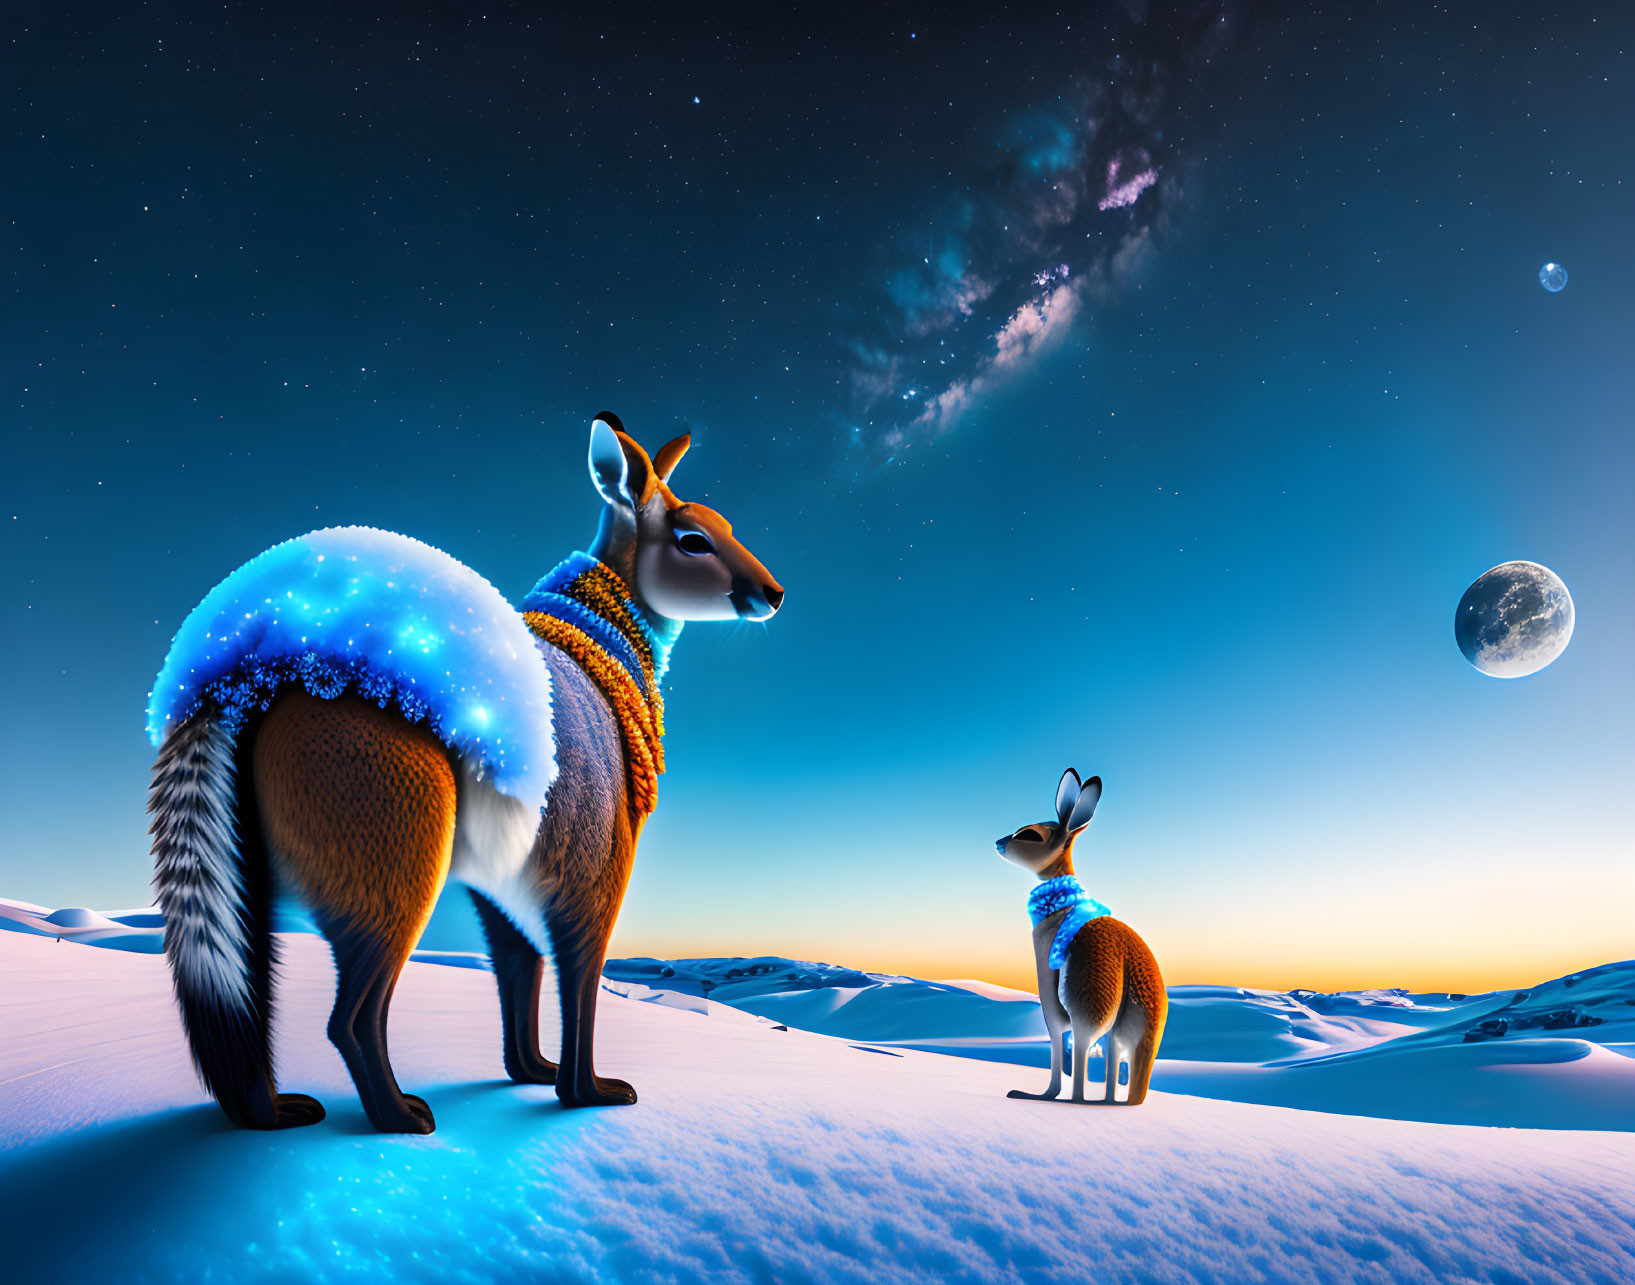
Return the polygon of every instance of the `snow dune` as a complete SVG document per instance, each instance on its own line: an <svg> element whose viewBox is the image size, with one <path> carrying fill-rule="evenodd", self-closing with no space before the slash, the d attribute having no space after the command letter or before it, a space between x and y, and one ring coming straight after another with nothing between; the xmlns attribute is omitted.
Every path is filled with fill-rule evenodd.
<svg viewBox="0 0 1635 1285"><path fill-rule="evenodd" d="M1539 1128L1635 1130L1635 961L1589 969L1524 990L1473 995L1377 990L1330 994L1197 985L1171 987L1170 1017L1154 1078L1156 1088L1203 1097L1428 1122ZM774 957L676 960L630 959L608 961L607 984L626 997L726 1020L738 1013L888 1052L919 1050L1031 1067L1040 1086L1050 1053L1034 996L981 982L936 982ZM0 899L0 928L146 954L162 951L162 922L152 909L123 911L57 910ZM416 961L486 970L486 957L462 952L417 951ZM291 931L311 932L313 926L293 906L283 906L278 921ZM1089 1067L1092 1080L1101 1074L1097 1050Z"/></svg>
<svg viewBox="0 0 1635 1285"><path fill-rule="evenodd" d="M10 1279L289 1280L294 1279L776 1281L1627 1281L1635 1278L1635 1135L1469 1128L1311 1113L1155 1092L1141 1109L1093 1108L1006 1100L1005 1091L1041 1077L1032 1069L895 1048L888 1057L671 990L682 1006L602 995L599 1068L632 1079L643 1097L635 1108L566 1113L546 1090L502 1083L493 979L477 969L410 963L394 1004L391 1040L399 1078L431 1101L440 1125L432 1137L384 1137L370 1130L323 1030L333 975L321 940L287 935L277 1048L284 1086L317 1093L331 1114L315 1128L270 1135L233 1130L195 1084L172 1006L162 959L0 932L0 1230Z"/></svg>
<svg viewBox="0 0 1635 1285"><path fill-rule="evenodd" d="M163 920L156 909L102 912L76 907L54 910L25 902L0 897L0 931L10 931L114 949L144 953L163 953Z"/></svg>
<svg viewBox="0 0 1635 1285"><path fill-rule="evenodd" d="M1329 994L1196 985L1170 988L1171 1010L1152 1084L1165 1091L1312 1110L1434 1122L1540 1128L1635 1130L1635 965L1634 961L1591 969L1523 991L1464 996L1384 990ZM825 965L765 957L751 959L613 960L605 968L608 978L650 987L657 993L701 997L810 1031L893 1049L916 1049L1044 1068L1049 1064L1048 1044L1036 998L1014 991L867 973ZM1089 1065L1092 1078L1101 1075L1098 1052ZM1043 1069L1032 1073L1041 1089Z"/></svg>

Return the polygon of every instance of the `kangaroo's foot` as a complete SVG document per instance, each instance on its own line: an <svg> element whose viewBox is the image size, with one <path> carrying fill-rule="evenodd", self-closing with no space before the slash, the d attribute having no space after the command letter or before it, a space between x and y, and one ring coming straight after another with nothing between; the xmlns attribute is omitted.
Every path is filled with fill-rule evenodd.
<svg viewBox="0 0 1635 1285"><path fill-rule="evenodd" d="M610 1077L592 1076L588 1089L580 1087L578 1077L572 1084L560 1078L557 1083L558 1096L564 1107L618 1106L635 1104L637 1100L636 1090L628 1082Z"/></svg>
<svg viewBox="0 0 1635 1285"><path fill-rule="evenodd" d="M508 1052L505 1059L505 1069L509 1078L516 1083L523 1084L556 1085L558 1077L558 1066L538 1055L530 1059L525 1055L514 1055Z"/></svg>
<svg viewBox="0 0 1635 1285"><path fill-rule="evenodd" d="M364 1099L365 1110L371 1122L378 1131L391 1133L429 1134L435 1131L435 1118L428 1104L416 1095L399 1093L395 1101L381 1098L374 1100Z"/></svg>
<svg viewBox="0 0 1635 1285"><path fill-rule="evenodd" d="M313 1098L307 1095L294 1093L274 1093L262 1096L252 1104L232 1099L222 1102L223 1110L233 1122L241 1127L261 1131L271 1131L314 1124L326 1118L324 1108Z"/></svg>
<svg viewBox="0 0 1635 1285"><path fill-rule="evenodd" d="M595 949L558 950L557 965L562 1027L561 1062L557 1069L556 1090L563 1107L618 1106L634 1104L638 1098L633 1086L622 1080L594 1074L594 1025L605 947L605 936ZM572 941L572 924L552 927L553 941L560 943Z"/></svg>
<svg viewBox="0 0 1635 1285"><path fill-rule="evenodd" d="M325 1120L326 1111L319 1101L309 1095L297 1093L280 1093L276 1095L274 1128L280 1129L307 1126Z"/></svg>
<svg viewBox="0 0 1635 1285"><path fill-rule="evenodd" d="M1006 1096L1011 1099L1038 1100L1053 1100L1060 1096L1060 1087L1040 1093L1032 1093L1021 1090L1011 1090Z"/></svg>

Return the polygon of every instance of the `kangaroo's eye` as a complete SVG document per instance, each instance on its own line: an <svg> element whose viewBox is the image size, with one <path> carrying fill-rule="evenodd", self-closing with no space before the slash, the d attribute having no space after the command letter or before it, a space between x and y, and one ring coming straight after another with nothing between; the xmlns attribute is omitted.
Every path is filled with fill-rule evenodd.
<svg viewBox="0 0 1635 1285"><path fill-rule="evenodd" d="M675 537L677 546L685 553L695 556L713 553L714 547L710 540L700 532L694 531L678 531Z"/></svg>
<svg viewBox="0 0 1635 1285"><path fill-rule="evenodd" d="M1043 837L1039 831L1031 826L1016 833L1015 837L1022 840L1036 842L1042 841Z"/></svg>

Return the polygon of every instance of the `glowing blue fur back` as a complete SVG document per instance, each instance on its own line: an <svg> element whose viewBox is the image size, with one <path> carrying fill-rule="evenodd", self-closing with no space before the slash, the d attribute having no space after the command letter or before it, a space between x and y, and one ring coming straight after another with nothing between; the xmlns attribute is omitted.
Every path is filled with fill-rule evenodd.
<svg viewBox="0 0 1635 1285"><path fill-rule="evenodd" d="M319 530L277 545L235 570L203 599L178 630L150 698L147 727L153 745L207 700L234 732L252 712L266 708L278 688L295 683L326 699L353 690L383 706L394 704L413 722L423 721L455 755L481 769L499 791L540 807L556 774L549 670L519 612L485 579L447 554L412 538L364 526Z"/></svg>

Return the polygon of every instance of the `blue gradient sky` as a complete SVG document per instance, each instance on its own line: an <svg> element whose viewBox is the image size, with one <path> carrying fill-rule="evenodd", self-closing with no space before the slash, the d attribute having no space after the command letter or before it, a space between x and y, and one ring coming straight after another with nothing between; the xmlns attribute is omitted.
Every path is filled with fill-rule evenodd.
<svg viewBox="0 0 1635 1285"><path fill-rule="evenodd" d="M163 6L29 15L9 135L5 551L7 704L0 894L50 904L146 904L144 702L173 630L210 585L263 547L315 526L361 522L412 533L471 564L512 597L593 532L598 506L582 464L590 414L608 406L649 445L692 429L676 491L719 507L789 590L770 626L691 626L676 649L667 699L669 767L612 948L622 954L777 953L922 974L1030 983L1023 874L994 857L993 838L1045 813L1064 765L1103 775L1107 794L1077 854L1086 886L1149 939L1171 982L1488 989L1635 954L1635 850L1628 813L1635 623L1632 411L1635 21L1623 6L1580 6L1566 18L1390 5L1254 23L1230 5L1186 21L1015 17L965 23L893 9L830 25L492 20L338 21L293 8L274 18ZM1575 595L1577 634L1553 667L1511 683L1476 674L1454 648L1451 616L1465 585L1493 564L1522 557L1553 567ZM1109 158L1150 160L1157 180L1128 206L1098 210ZM1033 276L1067 264L1071 310L1051 313ZM1013 359L998 357L1018 316L1039 323ZM470 925L440 913L432 944L459 944ZM1572 274L1559 296L1535 280L1551 258ZM959 413L926 419L923 406L954 389Z"/></svg>

